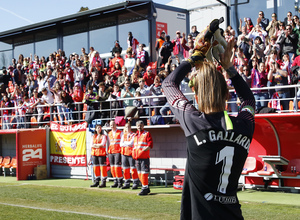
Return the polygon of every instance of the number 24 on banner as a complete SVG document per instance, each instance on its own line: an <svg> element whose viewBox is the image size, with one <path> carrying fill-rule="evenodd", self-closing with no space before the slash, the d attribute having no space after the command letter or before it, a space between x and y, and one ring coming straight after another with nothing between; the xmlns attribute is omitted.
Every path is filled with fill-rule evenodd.
<svg viewBox="0 0 300 220"><path fill-rule="evenodd" d="M24 149L22 153L23 153L23 161L27 161L32 158L37 158L42 159L42 149L35 149L37 150L31 149Z"/></svg>

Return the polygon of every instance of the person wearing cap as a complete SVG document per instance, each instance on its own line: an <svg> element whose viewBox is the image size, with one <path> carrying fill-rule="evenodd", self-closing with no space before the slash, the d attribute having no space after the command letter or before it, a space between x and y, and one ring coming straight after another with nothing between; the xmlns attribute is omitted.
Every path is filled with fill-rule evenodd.
<svg viewBox="0 0 300 220"><path fill-rule="evenodd" d="M181 43L182 39L181 33L180 31L176 31L176 38L172 41L173 45L173 53L175 57L176 55L181 63L184 58L183 53L184 52L184 48L183 48Z"/></svg>
<svg viewBox="0 0 300 220"><path fill-rule="evenodd" d="M118 40L115 41L115 46L113 48L111 52L112 52L112 56L115 57L115 53L118 52L121 54L122 52L122 47L120 45Z"/></svg>
<svg viewBox="0 0 300 220"><path fill-rule="evenodd" d="M166 34L165 41L162 46L159 52L159 56L163 59L161 59L161 63L158 62L158 67L161 67L162 65L167 63L169 58L170 57L172 52L173 52L173 46L174 46L172 42L170 41L170 37L171 36L167 35Z"/></svg>
<svg viewBox="0 0 300 220"><path fill-rule="evenodd" d="M128 48L131 47L132 47L133 54L136 55L137 53L137 46L139 45L139 41L135 38L133 37L132 32L128 32L128 36L127 41Z"/></svg>

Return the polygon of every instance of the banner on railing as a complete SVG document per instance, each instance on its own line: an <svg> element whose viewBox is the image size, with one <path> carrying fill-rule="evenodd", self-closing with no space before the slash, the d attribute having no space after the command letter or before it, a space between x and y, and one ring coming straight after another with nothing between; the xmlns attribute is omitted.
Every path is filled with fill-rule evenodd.
<svg viewBox="0 0 300 220"><path fill-rule="evenodd" d="M61 125L51 121L50 126L51 131L50 134L50 163L55 165L76 166L86 166L86 133L87 123L83 122L78 124L68 125Z"/></svg>

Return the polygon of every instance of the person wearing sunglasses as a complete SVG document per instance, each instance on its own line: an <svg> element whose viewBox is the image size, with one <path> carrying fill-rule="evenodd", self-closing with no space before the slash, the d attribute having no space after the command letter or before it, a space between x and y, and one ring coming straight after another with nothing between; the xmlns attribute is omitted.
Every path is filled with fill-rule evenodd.
<svg viewBox="0 0 300 220"><path fill-rule="evenodd" d="M257 22L257 24L261 27L262 27L263 30L267 30L266 29L269 23L269 19L264 17L264 12L262 11L260 11L258 15Z"/></svg>
<svg viewBox="0 0 300 220"><path fill-rule="evenodd" d="M289 62L292 63L292 61L294 58L297 47L297 35L292 32L292 26L287 24L285 32L280 35L278 41L282 54L287 53L289 56Z"/></svg>

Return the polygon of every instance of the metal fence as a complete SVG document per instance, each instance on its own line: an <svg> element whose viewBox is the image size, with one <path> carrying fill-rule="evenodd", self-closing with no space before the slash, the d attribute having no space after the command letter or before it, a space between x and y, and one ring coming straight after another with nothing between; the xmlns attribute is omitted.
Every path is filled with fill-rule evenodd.
<svg viewBox="0 0 300 220"><path fill-rule="evenodd" d="M124 114L125 107L119 105L119 107L114 107L116 102L121 103L130 100L136 100L138 97L128 98L108 99L109 100L99 102L97 101L92 103L92 107L82 102L75 102L71 108L66 108L60 104L52 105L38 105L32 109L32 113L27 113L20 115L18 111L18 107L6 108L0 108L1 117L0 118L1 123L0 124L1 129L14 129L39 128L49 126L50 121L55 121L61 124L71 124L83 122L94 113L94 119L101 121L102 126L108 126L108 122L115 119L118 116L122 117ZM273 107L277 108L277 113L282 113L299 112L300 90L298 89L300 85L290 85L288 86L275 86L251 89L256 96L256 92L263 93L261 92L268 93L269 98L255 101L267 107ZM150 126L154 126L158 124L178 124L178 122L170 110L168 110L167 105L158 104L156 105L146 105L137 108L140 112L140 119ZM227 102L227 112L232 115L237 114L240 102L233 95ZM280 98L276 97L270 98L270 94L274 94L275 90L282 89L291 93L294 97ZM153 99L165 99L164 95L159 96L147 96L139 97L141 99L148 99L148 103L153 103ZM288 103L289 109L282 109L282 103ZM191 102L197 109L197 104L193 98ZM105 101L108 108L101 108L101 107ZM193 96L195 93L186 93L185 95ZM9 114L5 114L6 110L10 112ZM234 94L234 89L229 91ZM154 118L157 115L162 115ZM162 108L164 111L160 111Z"/></svg>

